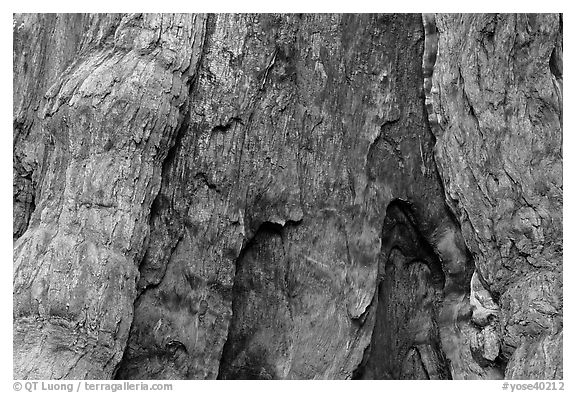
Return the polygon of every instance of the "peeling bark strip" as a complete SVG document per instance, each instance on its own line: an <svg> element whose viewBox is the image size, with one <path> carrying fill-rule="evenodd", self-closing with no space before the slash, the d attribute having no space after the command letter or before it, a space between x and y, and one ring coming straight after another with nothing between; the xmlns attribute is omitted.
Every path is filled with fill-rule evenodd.
<svg viewBox="0 0 576 393"><path fill-rule="evenodd" d="M122 14L114 15L14 15L14 376L18 379L81 378L172 379L306 379L395 378L418 379L561 378L562 319L561 274L562 180L561 176L562 22L556 15L520 15L220 14L214 15Z"/></svg>

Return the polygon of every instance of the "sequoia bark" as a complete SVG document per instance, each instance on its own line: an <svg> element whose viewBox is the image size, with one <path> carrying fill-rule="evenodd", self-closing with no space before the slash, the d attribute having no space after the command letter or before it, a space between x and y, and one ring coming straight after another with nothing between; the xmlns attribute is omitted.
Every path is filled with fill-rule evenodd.
<svg viewBox="0 0 576 393"><path fill-rule="evenodd" d="M438 15L438 45L432 16L426 16L426 41L421 15L281 14L133 15L18 15L14 16L14 378L79 378L195 379L202 378L409 378L522 378L560 378L562 329L561 19L551 15L528 16ZM535 354L531 363L521 362L526 353ZM503 71L495 76L483 67Z"/></svg>
<svg viewBox="0 0 576 393"><path fill-rule="evenodd" d="M500 305L499 322L503 357L507 360L506 378L531 378L550 379L562 377L562 249L562 15L529 14L525 15L442 15L438 17L439 41L438 57L435 68L433 100L438 120L436 157L446 189L448 202L456 213L467 245L474 256L478 287L484 287Z"/></svg>

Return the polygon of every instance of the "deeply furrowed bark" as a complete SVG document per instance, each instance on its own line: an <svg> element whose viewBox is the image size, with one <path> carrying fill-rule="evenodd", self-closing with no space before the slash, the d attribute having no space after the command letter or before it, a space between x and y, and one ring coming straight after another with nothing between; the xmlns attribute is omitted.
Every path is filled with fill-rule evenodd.
<svg viewBox="0 0 576 393"><path fill-rule="evenodd" d="M187 86L196 67L197 56L203 40L205 18L192 15L166 17L157 15L134 15L122 19L109 42L90 43L45 93L43 107L36 114L48 152L44 160L45 174L40 183L36 207L27 230L16 242L14 261L14 355L15 377L40 379L79 378L110 378L123 352L131 323L138 265L142 257L149 228L147 224L151 204L159 188L161 164L189 99ZM101 21L96 17L89 26L96 29ZM25 22L17 28L27 29Z"/></svg>
<svg viewBox="0 0 576 393"><path fill-rule="evenodd" d="M233 379L391 378L415 379L560 378L562 333L561 260L562 187L561 166L562 51L561 18L551 15L425 15L426 38L421 15L239 14L195 15L14 15L14 378ZM522 363L528 353L534 360Z"/></svg>
<svg viewBox="0 0 576 393"><path fill-rule="evenodd" d="M434 76L434 106L439 118L436 157L446 187L447 199L456 212L467 245L473 253L478 277L500 305L500 331L502 343L502 356L509 361L505 378L534 378L545 379L562 378L562 200L562 15L529 14L521 15L438 15L439 47Z"/></svg>

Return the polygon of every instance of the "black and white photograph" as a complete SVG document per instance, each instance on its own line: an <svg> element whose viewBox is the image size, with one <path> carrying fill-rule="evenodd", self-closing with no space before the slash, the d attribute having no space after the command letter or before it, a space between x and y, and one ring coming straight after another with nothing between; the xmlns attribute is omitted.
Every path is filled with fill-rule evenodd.
<svg viewBox="0 0 576 393"><path fill-rule="evenodd" d="M491 380L491 388L483 391L564 390L563 326L563 13L390 13L384 12L229 13L12 13L12 102L13 225L12 312L12 378L6 391L74 391L109 390L115 380L123 390L176 390L161 381L205 380Z"/></svg>

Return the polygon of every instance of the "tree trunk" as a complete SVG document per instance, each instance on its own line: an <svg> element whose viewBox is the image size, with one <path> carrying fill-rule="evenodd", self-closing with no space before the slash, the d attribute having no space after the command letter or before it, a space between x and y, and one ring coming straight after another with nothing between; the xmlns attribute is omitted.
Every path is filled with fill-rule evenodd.
<svg viewBox="0 0 576 393"><path fill-rule="evenodd" d="M14 376L18 379L246 379L387 379L562 378L562 301L562 34L561 18L556 15L427 15L423 15L317 14L230 14L204 15L117 14L111 15L14 15Z"/></svg>
<svg viewBox="0 0 576 393"><path fill-rule="evenodd" d="M499 320L503 358L507 360L506 378L538 379L562 378L562 249L562 15L529 14L525 15L444 15L438 17L439 47L434 80L434 102L439 121L436 157L446 189L447 200L456 213L466 243L474 257L478 281L497 299L500 306Z"/></svg>

